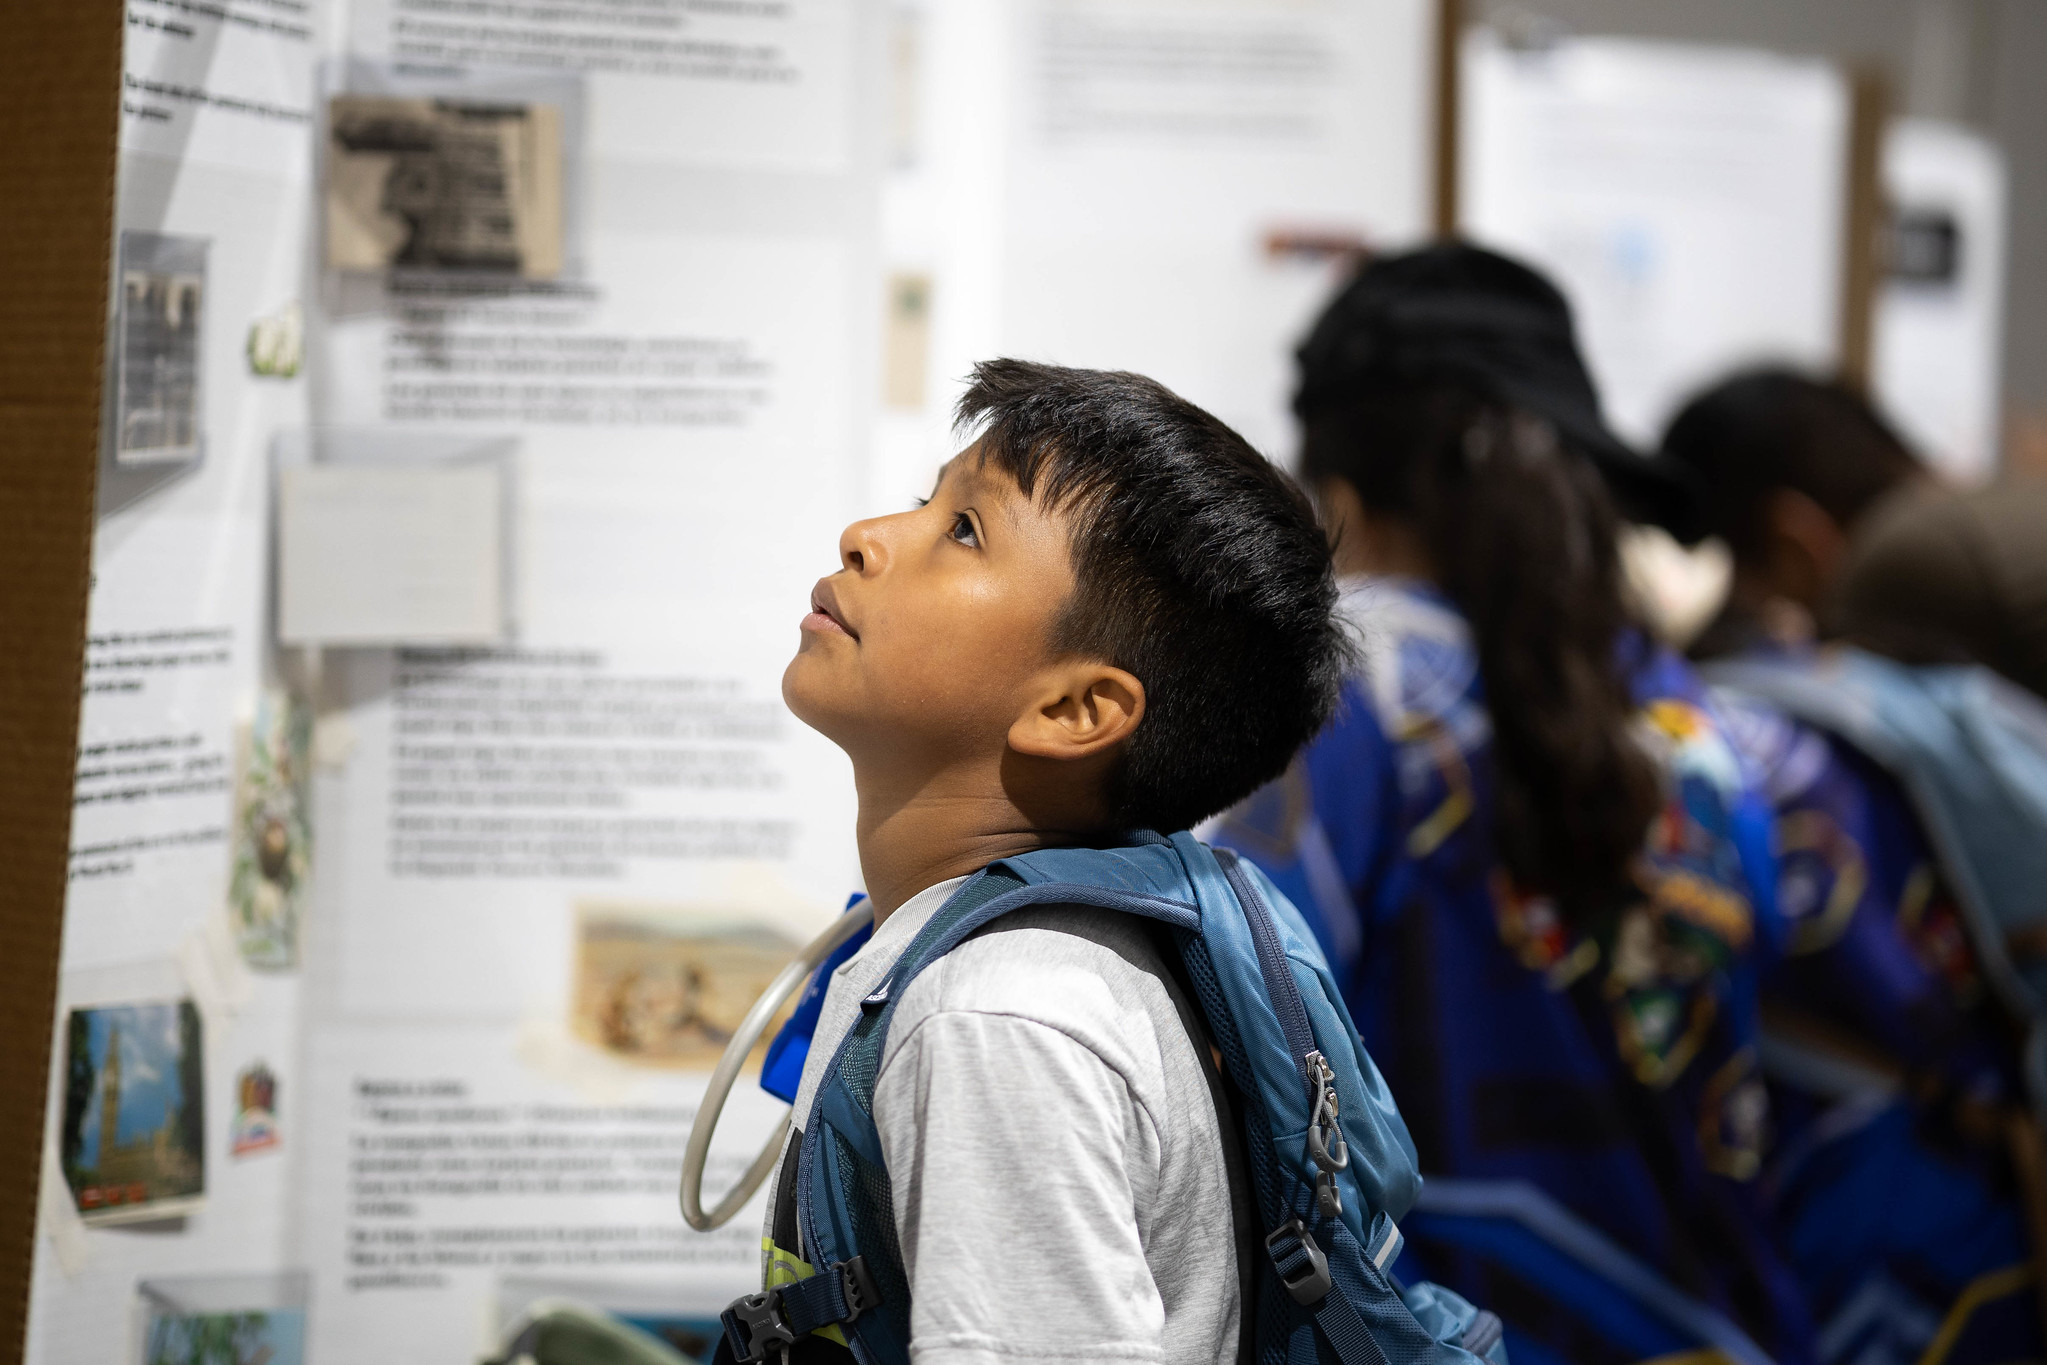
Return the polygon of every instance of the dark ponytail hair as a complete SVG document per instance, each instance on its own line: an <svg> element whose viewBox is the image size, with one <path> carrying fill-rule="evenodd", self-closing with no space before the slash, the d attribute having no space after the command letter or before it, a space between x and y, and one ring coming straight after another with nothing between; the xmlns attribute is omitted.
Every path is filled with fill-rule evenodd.
<svg viewBox="0 0 2047 1365"><path fill-rule="evenodd" d="M1633 865L1661 799L1658 770L1635 736L1625 653L1636 639L1624 601L1615 512L1597 469L1542 420L1454 382L1354 393L1350 401L1308 416L1302 473L1312 485L1334 477L1352 485L1368 508L1408 520L1421 535L1442 588L1471 623L1492 724L1498 798L1496 840L1505 867L1522 890L1553 896L1568 920L1579 927L1636 896Z"/></svg>

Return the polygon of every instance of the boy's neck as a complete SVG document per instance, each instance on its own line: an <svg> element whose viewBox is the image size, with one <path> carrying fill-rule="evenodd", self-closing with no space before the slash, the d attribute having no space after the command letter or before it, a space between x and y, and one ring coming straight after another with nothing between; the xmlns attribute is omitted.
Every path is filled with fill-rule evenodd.
<svg viewBox="0 0 2047 1365"><path fill-rule="evenodd" d="M957 773L941 774L918 781L890 780L860 773L856 764L856 786L859 796L857 840L863 875L877 927L907 901L933 885L975 872L994 861L1044 848L1086 842L1085 834L1047 827L1030 819L1005 793L999 781L974 782Z"/></svg>

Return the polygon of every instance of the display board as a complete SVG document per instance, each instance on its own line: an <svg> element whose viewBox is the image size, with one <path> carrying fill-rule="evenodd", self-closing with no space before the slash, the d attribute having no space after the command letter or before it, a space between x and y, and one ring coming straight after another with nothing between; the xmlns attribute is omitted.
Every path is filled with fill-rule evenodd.
<svg viewBox="0 0 2047 1365"><path fill-rule="evenodd" d="M2002 152L1992 142L1961 127L1927 120L1900 120L1887 130L1882 161L1889 230L1887 274L1877 300L1874 328L1873 386L1877 399L1914 447L1951 477L1971 482L1987 479L1996 469L1999 444L2002 317L2006 278L2006 171Z"/></svg>
<svg viewBox="0 0 2047 1365"><path fill-rule="evenodd" d="M1428 232L1436 8L1430 0L1223 0L1197 5L1145 0L950 0L898 7L891 32L890 171L884 190L883 245L891 280L877 487L891 501L926 492L934 454L948 446L950 405L973 360L998 354L1146 372L1223 417L1272 458L1292 459L1291 351L1360 250L1410 246Z"/></svg>
<svg viewBox="0 0 2047 1365"><path fill-rule="evenodd" d="M237 1075L285 1072L284 1113L294 1114L300 990L294 974L248 968L228 919L232 865L240 850L234 811L238 759L266 675L263 613L269 433L308 422L306 387L273 346L259 368L246 347L256 325L287 333L305 264L319 37L311 17L138 4L128 16L108 329L106 401L70 869L27 1358L38 1361L139 1359L143 1283L166 1275L271 1272L288 1259L289 1159L233 1146Z"/></svg>
<svg viewBox="0 0 2047 1365"><path fill-rule="evenodd" d="M1426 0L1007 1L452 7L435 0L130 2L101 474L76 809L28 1360L178 1360L217 1346L271 1365L484 1359L551 1302L584 1302L700 1354L718 1308L758 1280L758 1206L710 1236L687 1231L675 1206L681 1152L708 1069L753 997L858 884L849 770L779 703L796 621L847 520L922 492L952 445L948 407L972 361L1001 353L1151 372L1287 458L1290 349L1360 249L1406 245L1426 230L1433 5ZM712 1153L709 1187L735 1178L784 1110L743 1086Z"/></svg>
<svg viewBox="0 0 2047 1365"><path fill-rule="evenodd" d="M1613 427L1628 440L1651 445L1683 399L1736 366L1770 359L1828 372L1839 362L1851 102L1848 80L1831 64L1756 52L1610 38L1574 37L1517 47L1491 29L1469 32L1463 51L1464 112L1460 138L1460 215L1464 234L1541 266L1561 284L1575 309L1581 340Z"/></svg>
<svg viewBox="0 0 2047 1365"><path fill-rule="evenodd" d="M239 1360L472 1360L489 1351L544 1284L588 1303L659 1301L680 1343L757 1274L756 1233L690 1234L675 1211L678 1161L705 1071L754 993L857 884L844 760L782 711L777 685L809 587L863 496L873 386L876 38L873 6L811 0L767 7L523 8L472 25L429 3L185 6L136 0L129 11L102 494L29 1360L166 1360L230 1339ZM762 1097L736 1102L710 1179L731 1178L782 1111Z"/></svg>

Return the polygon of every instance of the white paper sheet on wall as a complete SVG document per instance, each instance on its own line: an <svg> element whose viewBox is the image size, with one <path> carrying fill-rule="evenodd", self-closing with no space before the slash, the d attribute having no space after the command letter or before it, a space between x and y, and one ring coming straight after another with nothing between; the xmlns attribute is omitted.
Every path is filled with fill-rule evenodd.
<svg viewBox="0 0 2047 1365"><path fill-rule="evenodd" d="M1887 130L1882 156L1890 234L1889 271L1878 297L1873 330L1873 384L1878 400L1915 447L1946 474L1969 483L1986 479L1995 472L2000 444L2000 382L2005 263L2006 171L2003 154L1992 142L1964 128L1925 120L1900 120Z"/></svg>
<svg viewBox="0 0 2047 1365"><path fill-rule="evenodd" d="M410 644L490 644L503 639L507 624L505 471L496 461L442 466L297 464L280 471L277 520L278 636L285 645L342 646Z"/></svg>
<svg viewBox="0 0 2047 1365"><path fill-rule="evenodd" d="M121 136L122 150L189 164L206 164L303 181L312 168L313 76L325 35L326 6L318 2L267 7L187 3L183 0L135 0L126 11Z"/></svg>
<svg viewBox="0 0 2047 1365"><path fill-rule="evenodd" d="M899 162L885 191L884 247L894 268L929 282L928 367L921 414L893 416L881 429L877 495L892 504L924 491L947 443L946 412L973 360L1002 354L1147 373L1218 414L1273 458L1292 458L1291 351L1351 262L1344 246L1403 247L1426 233L1431 94L1427 79L1434 7L1419 0L1234 0L1197 6L1150 1L974 0L917 6L895 70L904 90Z"/></svg>
<svg viewBox="0 0 2047 1365"><path fill-rule="evenodd" d="M1465 37L1460 203L1464 233L1548 271L1571 300L1584 349L1616 432L1637 443L1653 443L1681 400L1738 364L1773 359L1826 371L1837 361L1849 112L1847 80L1828 63L1736 50L1602 38L1571 38L1520 50L1483 28Z"/></svg>
<svg viewBox="0 0 2047 1365"><path fill-rule="evenodd" d="M538 1024L525 1037L495 1028L348 1026L325 1029L313 1040L312 1167L328 1176L310 1187L306 1214L317 1235L310 1252L316 1290L312 1337L318 1359L334 1361L463 1361L483 1358L499 1344L496 1303L507 1280L546 1277L565 1294L599 1304L627 1285L676 1314L708 1319L757 1279L762 1198L713 1235L692 1232L676 1213L676 1174L703 1077L628 1066L584 1043L552 1041ZM720 1191L739 1175L788 1107L741 1086L713 1148L706 1188Z"/></svg>
<svg viewBox="0 0 2047 1365"><path fill-rule="evenodd" d="M422 70L479 69L584 74L592 90L590 153L598 158L641 162L728 166L799 173L845 173L866 156L855 144L857 121L847 116L855 95L860 7L833 0L743 5L565 6L540 0L514 0L488 8L453 7L430 0L359 0L350 10L350 53Z"/></svg>

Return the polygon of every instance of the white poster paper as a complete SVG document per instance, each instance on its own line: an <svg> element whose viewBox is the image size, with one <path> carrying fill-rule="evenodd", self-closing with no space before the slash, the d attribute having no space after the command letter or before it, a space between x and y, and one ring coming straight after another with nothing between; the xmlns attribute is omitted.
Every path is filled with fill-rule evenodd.
<svg viewBox="0 0 2047 1365"><path fill-rule="evenodd" d="M182 163L206 164L302 180L310 173L314 73L326 20L325 5L312 0L130 0L126 7L121 138L122 149Z"/></svg>
<svg viewBox="0 0 2047 1365"><path fill-rule="evenodd" d="M581 73L591 89L590 155L603 159L810 173L847 172L860 158L848 109L856 87L854 64L860 7L837 0L794 0L771 4L697 4L674 0L628 5L563 5L544 0L514 0L488 6L451 6L436 0L358 0L350 12L351 54L424 70L483 70Z"/></svg>
<svg viewBox="0 0 2047 1365"><path fill-rule="evenodd" d="M521 1039L499 1029L356 1027L326 1029L313 1042L313 1169L330 1174L309 1189L310 1261L319 1295L312 1321L311 1359L323 1361L474 1360L495 1349L494 1305L507 1282L545 1277L575 1296L601 1303L628 1287L677 1311L708 1318L757 1281L760 1199L714 1235L691 1232L677 1213L677 1171L702 1087L702 1077L629 1070L596 1050L549 1038L538 1027ZM707 1190L728 1188L779 1124L788 1108L744 1087L731 1101L707 1170Z"/></svg>
<svg viewBox="0 0 2047 1365"><path fill-rule="evenodd" d="M929 366L922 415L895 417L882 429L880 486L891 502L923 490L947 442L944 413L971 361L999 354L1145 372L1216 413L1275 459L1292 457L1291 352L1358 249L1407 246L1426 231L1431 94L1427 80L1434 8L1417 0L1228 0L1196 6L1144 0L981 0L921 7L896 44L900 156L886 193L884 247L893 268L929 283Z"/></svg>
<svg viewBox="0 0 2047 1365"><path fill-rule="evenodd" d="M863 304L875 284L873 169L853 155L866 110L850 86L864 9L797 4L741 14L677 6L678 23L789 46L802 71L749 86L743 73L581 63L587 132L580 243L562 280L518 280L447 271L328 281L322 300L317 415L346 435L312 440L315 460L433 465L432 447L506 447L515 627L501 644L330 652L323 846L319 989L308 1027L328 1142L309 1153L303 1247L314 1288L313 1359L321 1365L435 1351L455 1359L478 1351L513 1278L586 1279L600 1289L683 1285L711 1315L757 1275L758 1231L690 1232L675 1207L680 1155L704 1072L771 973L841 907L857 882L850 775L842 755L787 714L778 690L814 580L835 568L837 536L858 505L873 367ZM735 1175L758 1147L771 1103L752 1089L734 1108ZM422 33L425 9L397 4L358 9L356 35ZM516 40L571 24L601 36L619 16L551 9Z"/></svg>
<svg viewBox="0 0 2047 1365"><path fill-rule="evenodd" d="M1611 422L1623 438L1649 445L1684 398L1739 364L1771 360L1827 371L1837 362L1850 96L1844 75L1826 63L1748 51L1603 38L1573 38L1519 50L1490 30L1474 30L1465 40L1460 206L1465 234L1549 272L1573 304L1581 341Z"/></svg>
<svg viewBox="0 0 2047 1365"><path fill-rule="evenodd" d="M1887 277L1879 295L1874 323L1873 383L1878 400L1914 448L1955 479L1975 483L1995 472L1999 442L2002 315L2005 288L2006 172L2003 155L1993 143L1965 129L1932 121L1902 120L1887 130L1883 152L1885 195L1890 228Z"/></svg>

